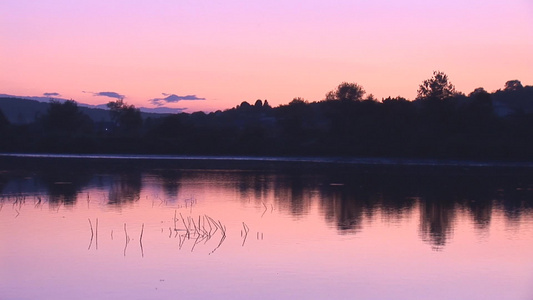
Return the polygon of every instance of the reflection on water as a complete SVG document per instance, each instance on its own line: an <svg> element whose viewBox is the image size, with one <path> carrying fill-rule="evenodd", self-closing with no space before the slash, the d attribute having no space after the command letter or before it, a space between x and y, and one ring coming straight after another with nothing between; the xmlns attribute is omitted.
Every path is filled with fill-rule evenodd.
<svg viewBox="0 0 533 300"><path fill-rule="evenodd" d="M521 257L509 239L533 245L533 178L528 170L446 170L340 167L305 168L302 163L296 167L205 168L163 166L137 167L134 162L107 163L99 164L38 165L32 168L7 168L0 173L0 223L6 243L0 250L3 259L19 259L33 247L42 247L44 252L56 249L65 257L75 256L77 262L87 260L104 268L105 259L92 261L94 256L82 253L68 254L69 249L85 249L86 253L101 253L110 259L136 257L148 260L158 258L151 267L136 262L138 269L150 268L161 276L179 276L166 269L165 260L173 261L177 250L219 258L207 260L198 258L182 265L204 273L216 270L225 274L232 271L221 270L229 260L235 269L248 274L228 278L232 283L214 285L207 291L188 287L190 298L221 297L232 288L242 288L242 297L259 296L266 298L320 297L329 293L309 288L313 283L340 289L335 295L342 298L357 286L362 299L390 298L407 299L430 295L434 299L447 299L451 296L432 283L418 282L434 271L423 267L404 268L417 260L431 266L449 281L462 267L458 261L481 254L471 253L473 244L488 257L501 257L502 243L508 243L509 254L526 264L520 271L521 280L515 280L515 292L532 295L526 284L533 282L533 263L530 256ZM272 287L269 282L284 278L295 286L279 286L279 290L266 297L260 283L253 283L254 288L243 288L246 275ZM15 275L0 291L0 295L12 296L28 282ZM372 273L393 261L403 270L393 279L380 272ZM514 265L501 258L492 268L508 276ZM479 293L480 287L464 286L454 293L459 298ZM425 285L421 291L398 294L399 281L408 286ZM468 275L484 280L494 279L485 266ZM30 266L13 266L5 263L4 269L13 272L37 272ZM103 287L91 296L111 299L110 290ZM295 265L306 256L322 267L315 269L308 264ZM372 265L350 258L350 252L363 254ZM430 253L456 257L452 267L447 266L452 260L441 261ZM148 298L167 297L175 290L169 287L167 294L142 294ZM45 242L25 239L25 233L31 233ZM46 291L50 298L62 298L53 292ZM352 273L357 269L366 269L365 275ZM276 278L285 271L293 277ZM498 297L510 295L500 291L492 294ZM121 266L119 277L130 267ZM11 276L5 271L0 271L3 277ZM64 274L75 272L66 268ZM511 284L500 282L502 288ZM181 278L191 285L195 282ZM331 278L331 272L340 273ZM32 298L29 292L24 298Z"/></svg>
<svg viewBox="0 0 533 300"><path fill-rule="evenodd" d="M458 212L467 212L476 230L483 231L489 229L493 213L502 211L508 224L520 222L524 215L530 216L533 208L533 182L523 177L490 175L479 178L479 173L471 174L467 172L461 175L434 174L412 175L361 172L356 170L341 173L319 172L313 174L298 172L234 170L181 170L177 169L131 170L124 172L120 169L105 173L91 173L86 170L65 172L61 170L49 169L16 173L4 171L1 176L0 187L2 204L14 202L19 205L27 200L40 205L46 203L54 210L60 205L73 206L86 197L90 199L90 190L99 189L107 205L118 207L140 200L142 191L157 186L164 193L149 201L162 201L166 204L178 202L181 187L187 189L187 185L201 186L207 189L211 186L217 186L225 190L236 191L241 202L246 203L251 201L264 207L265 211L273 208L264 204L271 202L283 213L299 218L307 215L315 204L319 206L322 217L337 228L339 234L355 234L364 228L363 219L372 220L378 212L391 222L400 222L405 218L412 218L414 209L418 210L420 238L434 246L434 249L442 249L453 234Z"/></svg>

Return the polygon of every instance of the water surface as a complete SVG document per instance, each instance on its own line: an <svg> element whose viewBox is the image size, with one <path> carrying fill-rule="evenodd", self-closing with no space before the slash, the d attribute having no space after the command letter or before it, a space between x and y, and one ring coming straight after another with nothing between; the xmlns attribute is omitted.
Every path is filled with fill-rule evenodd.
<svg viewBox="0 0 533 300"><path fill-rule="evenodd" d="M533 299L533 177L529 169L498 168L426 167L400 166L379 167L303 162L217 163L207 160L197 163L170 160L158 163L134 160L60 158L25 158L4 160L0 172L0 299L171 299L179 297L189 299L326 299Z"/></svg>

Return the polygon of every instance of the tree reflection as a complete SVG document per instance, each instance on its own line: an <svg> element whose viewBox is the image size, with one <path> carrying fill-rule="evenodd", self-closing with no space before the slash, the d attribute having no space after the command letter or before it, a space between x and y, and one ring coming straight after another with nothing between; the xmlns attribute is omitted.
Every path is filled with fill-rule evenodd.
<svg viewBox="0 0 533 300"><path fill-rule="evenodd" d="M381 210L383 217L390 222L396 222L401 221L405 218L411 215L416 205L418 198L414 196L406 190L404 186L398 186L398 181L394 181L390 187L384 189L382 193L381 202L379 206Z"/></svg>
<svg viewBox="0 0 533 300"><path fill-rule="evenodd" d="M310 198L309 191L306 187L302 177L292 175L285 178L280 178L276 180L275 191L275 197L282 208L288 211L289 213L298 218L306 215L309 211L311 199Z"/></svg>
<svg viewBox="0 0 533 300"><path fill-rule="evenodd" d="M267 174L259 172L233 172L230 174L225 174L223 177L227 187L236 191L239 196L240 201L244 204L252 202L257 205L262 205L266 200L268 196L268 192L272 190L273 179Z"/></svg>
<svg viewBox="0 0 533 300"><path fill-rule="evenodd" d="M500 191L499 202L505 213L505 217L511 222L519 221L524 213L531 213L533 210L533 184L524 182L525 181L521 180L515 185L508 186L504 189Z"/></svg>
<svg viewBox="0 0 533 300"><path fill-rule="evenodd" d="M469 201L467 206L472 217L475 225L477 229L482 230L488 230L492 217L493 206L493 202L490 198L477 201Z"/></svg>
<svg viewBox="0 0 533 300"><path fill-rule="evenodd" d="M328 222L334 222L340 231L356 232L361 229L362 219L373 220L378 212L385 218L389 220L400 220L410 212L414 207L415 203L411 187L405 177L399 177L396 175L384 173L378 174L363 173L330 174L321 185L320 194L320 205Z"/></svg>
<svg viewBox="0 0 533 300"><path fill-rule="evenodd" d="M37 175L38 181L43 183L48 192L48 198L51 206L64 205L73 205L77 202L78 195L89 182L92 178L94 174L83 171L78 171L74 170L68 171L58 169L54 170L48 170Z"/></svg>
<svg viewBox="0 0 533 300"><path fill-rule="evenodd" d="M142 176L140 172L132 172L118 175L112 180L109 187L108 198L108 204L120 206L126 203L130 203L139 200L142 186Z"/></svg>
<svg viewBox="0 0 533 300"><path fill-rule="evenodd" d="M325 220L341 234L354 234L365 229L365 224L369 224L379 218L384 222L398 222L418 215L419 220L418 228L420 238L437 250L442 250L453 236L454 228L459 215L467 215L476 229L483 232L489 230L494 212L502 212L509 224L516 224L524 215L533 214L533 176L530 171L519 172L515 170L489 172L485 169L467 170L456 168L451 170L404 168L333 168L303 169L292 167L284 169L246 170L221 170L147 169L132 167L123 162L112 167L83 166L54 168L50 167L20 170L12 169L0 170L0 201L4 202L30 195L39 195L39 204L44 190L52 207L75 204L80 194L91 188L107 190L106 204L118 207L139 200L145 181L149 180L149 186L160 187L169 198L176 199L180 191L201 185L205 191L215 188L230 195L234 194L244 207L250 203L265 211L276 209L282 213L298 218L305 218L316 207Z"/></svg>
<svg viewBox="0 0 533 300"><path fill-rule="evenodd" d="M420 233L422 240L429 242L437 251L443 248L453 232L453 223L455 219L455 210L452 201L441 201L433 199L428 199L420 204Z"/></svg>
<svg viewBox="0 0 533 300"><path fill-rule="evenodd" d="M326 220L330 223L334 223L341 233L345 233L350 232L354 233L358 231L362 228L361 221L364 211L364 207L361 201L355 198L353 194L347 193L346 190L339 186L339 188L331 190L326 197L321 197L322 200L321 205L325 215Z"/></svg>
<svg viewBox="0 0 533 300"><path fill-rule="evenodd" d="M57 204L74 205L77 199L78 192L78 188L71 183L67 182L57 182L50 186L49 191L49 201L51 205Z"/></svg>
<svg viewBox="0 0 533 300"><path fill-rule="evenodd" d="M489 229L492 218L492 212L494 208L494 203L496 199L496 191L493 191L485 186L484 185L476 187L472 186L463 193L458 201L465 208L466 208L473 220L476 229L483 231L485 231Z"/></svg>
<svg viewBox="0 0 533 300"><path fill-rule="evenodd" d="M156 173L156 177L161 185L167 197L171 198L171 201L176 199L180 187L181 171L172 169L173 170L160 170Z"/></svg>
<svg viewBox="0 0 533 300"><path fill-rule="evenodd" d="M265 206L267 202L272 201L268 197L272 197L277 207L297 218L301 217L307 214L311 205L310 189L306 186L306 180L300 176L295 176L291 174L275 174L246 172L239 175L235 174L239 178L235 186L240 196L241 202L246 203L252 201L259 206Z"/></svg>

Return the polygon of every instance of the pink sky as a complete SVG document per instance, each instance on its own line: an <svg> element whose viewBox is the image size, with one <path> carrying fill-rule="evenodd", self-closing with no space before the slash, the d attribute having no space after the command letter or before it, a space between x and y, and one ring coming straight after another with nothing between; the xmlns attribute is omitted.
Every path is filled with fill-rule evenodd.
<svg viewBox="0 0 533 300"><path fill-rule="evenodd" d="M257 99L267 99L272 106L289 103L296 96L315 102L343 81L356 82L378 98L401 95L412 100L420 83L431 76L434 70L444 71L459 91L468 93L480 86L490 91L502 88L506 80L519 79L525 85L533 85L533 2L529 0L422 1L418 0L396 1L379 0L323 1L274 0L270 1L182 1L178 0L130 1L3 0L0 5L0 93L24 96L41 96L45 93L58 93L63 97L90 104L102 104L114 99L81 92L114 92L125 96L124 101L139 106L152 107L149 99L164 98L163 93L181 96L192 95L207 100L183 100L166 106L207 111L231 108L244 101L253 102Z"/></svg>

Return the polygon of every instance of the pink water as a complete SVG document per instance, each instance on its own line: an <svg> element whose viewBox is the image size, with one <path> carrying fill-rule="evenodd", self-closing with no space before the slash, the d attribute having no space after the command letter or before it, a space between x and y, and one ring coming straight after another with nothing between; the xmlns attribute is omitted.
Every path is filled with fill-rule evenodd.
<svg viewBox="0 0 533 300"><path fill-rule="evenodd" d="M0 199L0 299L347 299L533 299L533 214L531 209L520 207L513 214L497 199L482 198L484 205L461 201L432 201L427 194L407 190L407 194L393 195L378 188L367 190L353 189L348 183L242 171L197 171L186 171L175 177L162 177L146 172L137 176L100 174L70 194L61 191L73 183L57 181L42 189L31 177L8 183ZM17 183L20 191L13 192Z"/></svg>

